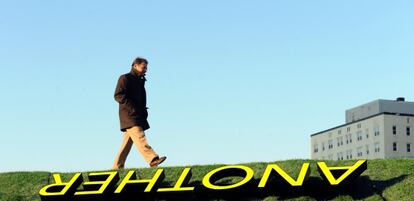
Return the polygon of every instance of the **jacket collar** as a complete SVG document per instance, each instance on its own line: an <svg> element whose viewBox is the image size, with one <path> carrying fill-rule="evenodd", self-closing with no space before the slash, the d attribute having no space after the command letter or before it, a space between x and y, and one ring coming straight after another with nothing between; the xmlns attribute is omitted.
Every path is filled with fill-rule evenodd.
<svg viewBox="0 0 414 201"><path fill-rule="evenodd" d="M142 80L146 81L145 75L140 75L138 72L135 68L131 67L131 69L130 73L134 76L138 77Z"/></svg>

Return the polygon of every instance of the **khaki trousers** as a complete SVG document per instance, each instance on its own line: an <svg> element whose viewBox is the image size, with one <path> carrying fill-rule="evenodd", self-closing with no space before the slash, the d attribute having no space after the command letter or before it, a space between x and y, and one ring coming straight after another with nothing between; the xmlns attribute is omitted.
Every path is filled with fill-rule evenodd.
<svg viewBox="0 0 414 201"><path fill-rule="evenodd" d="M113 165L113 169L117 169L124 168L125 162L133 144L136 144L135 145L148 164L156 157L158 156L151 146L148 145L147 140L145 136L145 134L141 127L137 126L135 126L125 130L127 131L123 133L123 139L120 150L119 151L116 157Z"/></svg>

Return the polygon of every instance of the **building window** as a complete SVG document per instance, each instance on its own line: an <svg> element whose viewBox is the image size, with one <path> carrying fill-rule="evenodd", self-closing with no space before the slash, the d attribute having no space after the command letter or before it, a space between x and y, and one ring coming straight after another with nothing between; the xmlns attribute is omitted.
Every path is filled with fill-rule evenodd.
<svg viewBox="0 0 414 201"><path fill-rule="evenodd" d="M407 124L411 123L410 122L410 118L407 117Z"/></svg>
<svg viewBox="0 0 414 201"><path fill-rule="evenodd" d="M337 143L338 147L342 145L343 145L343 137L337 137Z"/></svg>
<svg viewBox="0 0 414 201"><path fill-rule="evenodd" d="M347 132L350 132L351 128L349 127L347 127Z"/></svg>
<svg viewBox="0 0 414 201"><path fill-rule="evenodd" d="M343 156L342 152L338 152L340 153L337 153L337 160L343 160Z"/></svg>
<svg viewBox="0 0 414 201"><path fill-rule="evenodd" d="M397 133L395 124L392 128L392 131L393 135L396 135Z"/></svg>
<svg viewBox="0 0 414 201"><path fill-rule="evenodd" d="M351 143L352 143L352 134L348 134L344 137L346 137L346 144Z"/></svg>
<svg viewBox="0 0 414 201"><path fill-rule="evenodd" d="M362 131L358 131L357 134L357 141L361 141L362 139Z"/></svg>
<svg viewBox="0 0 414 201"><path fill-rule="evenodd" d="M357 155L358 157L362 157L362 153L363 155L362 151L362 147L358 147L357 150Z"/></svg>
<svg viewBox="0 0 414 201"><path fill-rule="evenodd" d="M338 134L341 134L341 130L338 130Z"/></svg>
<svg viewBox="0 0 414 201"><path fill-rule="evenodd" d="M380 149L379 143L377 143L373 146L376 146L374 148L374 152L377 153L379 153Z"/></svg>
<svg viewBox="0 0 414 201"><path fill-rule="evenodd" d="M409 143L407 143L407 152L411 152L411 144Z"/></svg>
<svg viewBox="0 0 414 201"><path fill-rule="evenodd" d="M393 151L397 151L397 143L395 141L393 144Z"/></svg>
<svg viewBox="0 0 414 201"><path fill-rule="evenodd" d="M375 126L374 129L374 136L379 136L380 135L379 126Z"/></svg>
<svg viewBox="0 0 414 201"><path fill-rule="evenodd" d="M410 126L407 126L406 129L406 135L409 136L410 136Z"/></svg>
<svg viewBox="0 0 414 201"><path fill-rule="evenodd" d="M325 151L325 143L323 141L322 146L322 151Z"/></svg>
<svg viewBox="0 0 414 201"><path fill-rule="evenodd" d="M328 140L328 149L332 149L333 147L333 140Z"/></svg>
<svg viewBox="0 0 414 201"><path fill-rule="evenodd" d="M352 159L352 150L347 150L346 153L346 159Z"/></svg>
<svg viewBox="0 0 414 201"><path fill-rule="evenodd" d="M361 124L357 124L357 128L360 129L361 128Z"/></svg>
<svg viewBox="0 0 414 201"><path fill-rule="evenodd" d="M369 155L369 145L366 145L366 155Z"/></svg>
<svg viewBox="0 0 414 201"><path fill-rule="evenodd" d="M318 151L318 145L316 143L314 146L314 153L317 153Z"/></svg>
<svg viewBox="0 0 414 201"><path fill-rule="evenodd" d="M369 129L367 129L365 130L366 136L367 140L369 137Z"/></svg>

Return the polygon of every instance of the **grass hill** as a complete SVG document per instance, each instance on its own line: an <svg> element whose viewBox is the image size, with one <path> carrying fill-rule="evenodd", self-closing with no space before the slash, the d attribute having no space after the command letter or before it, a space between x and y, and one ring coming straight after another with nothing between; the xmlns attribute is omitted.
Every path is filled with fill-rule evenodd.
<svg viewBox="0 0 414 201"><path fill-rule="evenodd" d="M254 179L260 179L267 164L272 163L276 163L294 178L298 175L302 163L307 162L311 162L311 173L308 182L314 182L315 188L304 189L294 192L288 192L279 189L270 194L247 197L232 198L218 197L212 198L194 197L190 200L263 200L267 201L278 200L399 200L414 200L414 159L387 159L379 160L368 160L368 169L350 185L346 188L335 191L327 191L317 185L322 179L317 170L316 161L308 160L291 160L263 163L254 163L242 164L248 166L254 170ZM54 182L50 172L8 172L4 173L0 173L0 201L41 201L38 192L43 186ZM203 176L208 172L223 165L216 164L214 165L192 166L192 175L190 183L200 183ZM165 182L173 185L182 172L183 167L159 167L164 169L165 173ZM151 178L156 169L152 168L137 169L138 178ZM327 161L328 166L352 165L357 161ZM74 173L61 173L63 181L70 179ZM129 169L119 171L121 180ZM223 182L233 182L241 178L235 177ZM87 178L87 172L84 172L83 178Z"/></svg>

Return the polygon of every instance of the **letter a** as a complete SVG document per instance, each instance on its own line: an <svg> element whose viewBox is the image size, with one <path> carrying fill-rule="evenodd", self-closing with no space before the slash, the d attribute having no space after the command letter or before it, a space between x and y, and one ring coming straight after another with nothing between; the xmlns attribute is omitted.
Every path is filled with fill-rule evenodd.
<svg viewBox="0 0 414 201"><path fill-rule="evenodd" d="M355 164L351 166L329 167L327 166L325 162L319 162L317 163L318 167L318 170L320 174L324 179L326 181L330 183L330 185L338 185L342 183L343 182L348 182L355 178L364 172L367 168L367 161L365 160L358 160Z"/></svg>

